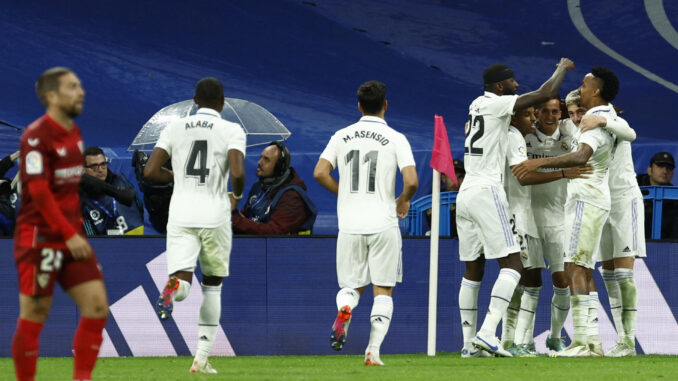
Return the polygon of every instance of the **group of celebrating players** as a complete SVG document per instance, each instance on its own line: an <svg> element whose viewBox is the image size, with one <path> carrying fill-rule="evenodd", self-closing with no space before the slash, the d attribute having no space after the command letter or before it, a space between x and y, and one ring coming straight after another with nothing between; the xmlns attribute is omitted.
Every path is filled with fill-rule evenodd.
<svg viewBox="0 0 678 381"><path fill-rule="evenodd" d="M459 293L459 307L464 340L461 357L503 356L536 357L534 338L535 315L542 284L541 273L547 263L552 276L554 292L551 305L551 328L546 343L553 357L635 356L636 288L633 277L633 258L645 256L643 199L636 181L630 146L636 135L625 120L618 116L611 102L618 93L619 82L615 74L607 68L595 67L583 79L581 86L568 94L565 101L570 118L561 119L560 102L557 93L567 71L574 68L573 62L563 57L550 79L535 91L516 96L518 85L511 69L504 65L492 65L484 71L485 93L470 104L465 144L465 178L457 197L457 219L460 259L467 264ZM592 271L600 260L618 338L616 345L605 354L600 341L597 322L598 297ZM492 289L488 311L480 330L476 330L478 294L486 259L497 259L501 269ZM575 332L567 348L561 334L566 317L571 310ZM501 340L494 335L500 321L502 325Z"/></svg>

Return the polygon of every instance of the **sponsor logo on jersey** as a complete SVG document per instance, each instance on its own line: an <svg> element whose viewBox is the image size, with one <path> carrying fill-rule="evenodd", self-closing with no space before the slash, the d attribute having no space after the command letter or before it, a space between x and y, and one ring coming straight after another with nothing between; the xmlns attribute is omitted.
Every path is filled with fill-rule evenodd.
<svg viewBox="0 0 678 381"><path fill-rule="evenodd" d="M83 171L83 167L82 165L79 165L75 166L57 169L54 172L54 177L56 178L63 179L75 177L81 178L80 177Z"/></svg>
<svg viewBox="0 0 678 381"><path fill-rule="evenodd" d="M42 154L38 151L31 151L26 154L25 161L25 170L28 175L32 175L41 174L43 170Z"/></svg>

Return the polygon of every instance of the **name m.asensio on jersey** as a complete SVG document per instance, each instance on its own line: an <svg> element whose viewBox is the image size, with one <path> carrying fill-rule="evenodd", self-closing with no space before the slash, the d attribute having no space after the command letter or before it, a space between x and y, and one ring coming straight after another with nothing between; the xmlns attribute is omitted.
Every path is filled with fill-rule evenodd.
<svg viewBox="0 0 678 381"><path fill-rule="evenodd" d="M344 142L347 142L355 138L373 139L380 143L383 146L388 145L389 141L386 137L381 134L371 131L359 130L354 132L354 136L346 135L343 139Z"/></svg>

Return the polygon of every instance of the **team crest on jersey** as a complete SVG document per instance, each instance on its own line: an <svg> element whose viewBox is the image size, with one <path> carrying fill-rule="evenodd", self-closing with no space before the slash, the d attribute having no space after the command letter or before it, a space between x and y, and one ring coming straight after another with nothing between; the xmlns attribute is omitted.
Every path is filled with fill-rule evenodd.
<svg viewBox="0 0 678 381"><path fill-rule="evenodd" d="M570 151L571 149L570 145L566 142L564 140L561 144L561 146L562 150L566 151Z"/></svg>
<svg viewBox="0 0 678 381"><path fill-rule="evenodd" d="M48 285L50 278L50 274L44 273L42 273L37 275L37 281L40 288L44 288Z"/></svg>
<svg viewBox="0 0 678 381"><path fill-rule="evenodd" d="M25 166L25 170L28 175L42 174L43 170L42 154L38 151L31 151L26 154L25 161L26 161Z"/></svg>

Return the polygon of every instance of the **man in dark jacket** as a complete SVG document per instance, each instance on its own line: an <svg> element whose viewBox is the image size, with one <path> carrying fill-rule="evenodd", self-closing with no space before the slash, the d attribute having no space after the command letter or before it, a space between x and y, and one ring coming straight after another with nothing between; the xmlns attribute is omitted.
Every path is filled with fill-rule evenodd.
<svg viewBox="0 0 678 381"><path fill-rule="evenodd" d="M240 212L234 211L232 216L233 230L235 234L277 235L292 234L310 234L317 214L317 209L306 193L307 187L294 169L290 165L291 158L289 150L280 142L272 142L262 151L256 173L259 179L252 187L245 203Z"/></svg>
<svg viewBox="0 0 678 381"><path fill-rule="evenodd" d="M674 158L669 152L659 152L652 157L646 174L637 175L637 179L640 186L674 186L671 182L674 174L675 163ZM661 239L678 239L678 226L675 222L678 217L678 201L674 200L664 200L662 210ZM646 238L651 239L652 227L653 205L652 200L644 200L645 208L645 232Z"/></svg>
<svg viewBox="0 0 678 381"><path fill-rule="evenodd" d="M131 206L124 205L111 196L101 193L96 193L82 188L80 197L84 222L84 229L87 235L143 235L144 223L143 205L137 194ZM116 174L109 170L104 152L99 147L91 146L84 149L84 172L117 188L135 188L124 176Z"/></svg>

